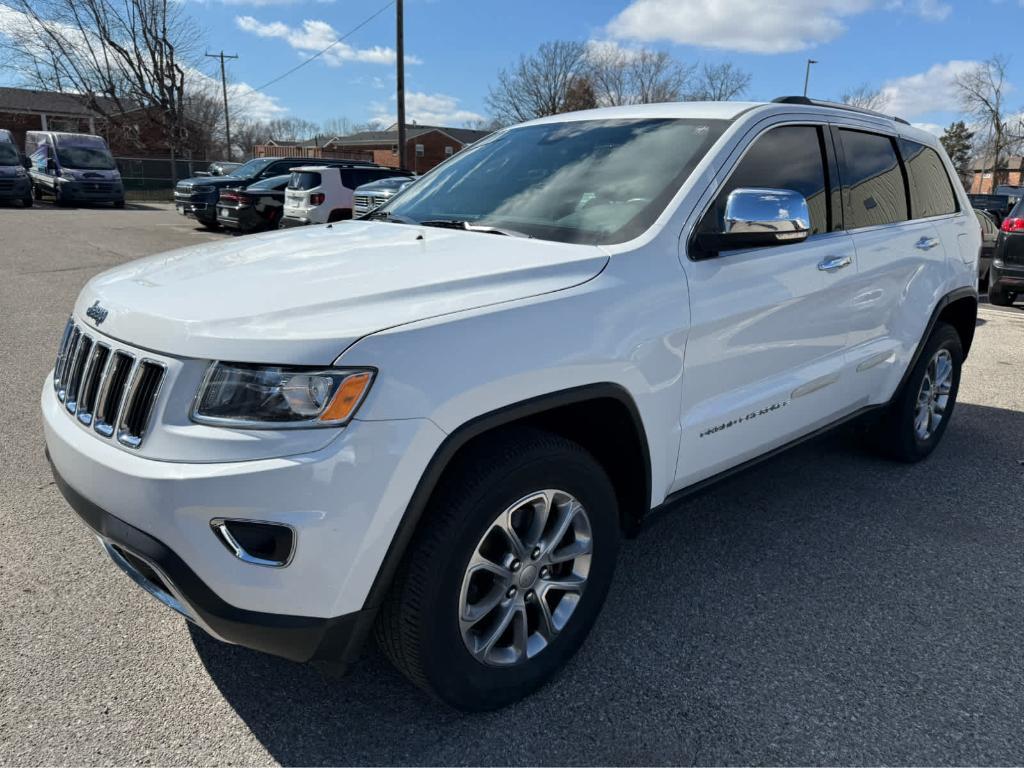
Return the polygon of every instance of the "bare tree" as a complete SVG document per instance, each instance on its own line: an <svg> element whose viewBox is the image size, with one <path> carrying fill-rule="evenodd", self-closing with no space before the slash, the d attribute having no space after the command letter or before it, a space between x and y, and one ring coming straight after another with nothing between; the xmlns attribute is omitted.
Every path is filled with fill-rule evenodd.
<svg viewBox="0 0 1024 768"><path fill-rule="evenodd" d="M752 76L729 61L718 64L703 64L696 73L689 92L685 94L684 100L691 101L725 101L733 99L743 94L749 86Z"/></svg>
<svg viewBox="0 0 1024 768"><path fill-rule="evenodd" d="M997 55L972 67L956 76L954 82L963 111L974 119L981 134L986 157L984 163L992 166L992 189L1005 182L1008 156L1021 143L1022 133L1020 123L1011 124L1006 113L1005 98L1010 85L1005 81L1009 60L1005 56Z"/></svg>
<svg viewBox="0 0 1024 768"><path fill-rule="evenodd" d="M317 123L305 119L294 117L276 118L266 123L269 134L268 138L281 142L315 140L321 136L320 128ZM327 142L329 136L322 140Z"/></svg>
<svg viewBox="0 0 1024 768"><path fill-rule="evenodd" d="M681 65L665 52L656 52L645 49L633 50L623 49L612 44L591 44L587 76L594 89L598 103L603 106L680 101L695 68Z"/></svg>
<svg viewBox="0 0 1024 768"><path fill-rule="evenodd" d="M881 90L870 86L866 83L846 91L844 91L840 97L841 102L855 107L877 111L885 109L887 103L887 99Z"/></svg>
<svg viewBox="0 0 1024 768"><path fill-rule="evenodd" d="M195 63L195 45L200 38L199 31L183 10L184 5L172 0L4 0L8 8L21 16L20 23L8 25L6 47L8 66L37 88L78 93L85 106L114 126L127 127L145 121L157 127L173 157L185 150L187 138L187 75Z"/></svg>
<svg viewBox="0 0 1024 768"><path fill-rule="evenodd" d="M587 88L580 82L587 79L588 53L586 44L574 41L556 41L542 44L534 55L522 56L514 68L499 72L497 84L490 88L487 103L496 119L507 124L597 105L586 102ZM589 93L593 96L593 88L589 86Z"/></svg>

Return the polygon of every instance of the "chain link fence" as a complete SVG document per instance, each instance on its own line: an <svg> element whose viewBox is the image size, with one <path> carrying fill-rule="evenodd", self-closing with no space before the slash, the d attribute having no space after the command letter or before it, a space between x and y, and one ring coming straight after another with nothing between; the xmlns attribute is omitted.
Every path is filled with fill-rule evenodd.
<svg viewBox="0 0 1024 768"><path fill-rule="evenodd" d="M123 182L127 199L149 201L169 201L173 199L174 179L180 180L194 176L196 172L206 170L213 161L179 160L175 161L176 173L172 175L172 165L169 158L134 158L116 157L115 160Z"/></svg>

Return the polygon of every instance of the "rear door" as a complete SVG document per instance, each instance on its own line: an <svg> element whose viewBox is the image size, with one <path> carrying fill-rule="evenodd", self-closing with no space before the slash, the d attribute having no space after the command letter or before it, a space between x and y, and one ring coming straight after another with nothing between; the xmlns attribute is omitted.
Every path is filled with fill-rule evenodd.
<svg viewBox="0 0 1024 768"><path fill-rule="evenodd" d="M944 238L939 229L944 219L955 213L956 201L944 171L938 180L926 166L939 159L932 149L915 144L932 155L907 152L907 163L901 152L901 141L894 132L840 125L832 126L840 161L845 219L856 250L856 274L847 300L851 308L849 371L860 405L877 404L887 401L892 395L925 330L945 277L946 247L957 248L956 233ZM910 171L914 170L918 184L911 184Z"/></svg>
<svg viewBox="0 0 1024 768"><path fill-rule="evenodd" d="M689 288L691 327L684 358L681 440L675 488L689 485L784 444L834 420L849 410L849 392L842 379L847 341L848 319L836 298L853 272L854 249L850 237L843 230L828 128L822 125L788 124L762 129L732 166L695 231L720 231L726 198L732 190L741 187L786 189L800 192L808 201L813 233L802 243L724 252L713 258L684 261Z"/></svg>

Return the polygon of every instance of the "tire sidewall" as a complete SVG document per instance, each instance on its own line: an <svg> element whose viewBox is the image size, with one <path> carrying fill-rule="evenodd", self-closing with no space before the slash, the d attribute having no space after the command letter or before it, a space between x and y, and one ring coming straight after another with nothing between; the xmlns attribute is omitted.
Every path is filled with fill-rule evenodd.
<svg viewBox="0 0 1024 768"><path fill-rule="evenodd" d="M436 608L423 618L422 647L425 672L434 691L450 704L463 708L471 701L474 709L492 709L514 701L539 688L567 662L582 643L598 615L612 579L619 540L619 523L614 491L601 469L584 458L559 454L551 457L533 457L463 501L462 524L448 549L449 556L426 591L424 605ZM549 488L563 490L573 495L587 510L593 537L593 551L586 589L567 626L550 645L527 662L510 667L492 667L476 660L464 644L458 620L458 608L464 574L473 551L497 516L528 493Z"/></svg>
<svg viewBox="0 0 1024 768"><path fill-rule="evenodd" d="M919 358L901 399L900 408L897 415L902 442L909 455L916 459L924 458L932 452L941 440L955 410L959 389L963 359L962 345L958 334L952 326L944 323L936 328ZM930 361L942 349L946 349L950 354L953 364L952 383L949 396L948 406L938 427L924 440L917 435L914 425L918 395Z"/></svg>

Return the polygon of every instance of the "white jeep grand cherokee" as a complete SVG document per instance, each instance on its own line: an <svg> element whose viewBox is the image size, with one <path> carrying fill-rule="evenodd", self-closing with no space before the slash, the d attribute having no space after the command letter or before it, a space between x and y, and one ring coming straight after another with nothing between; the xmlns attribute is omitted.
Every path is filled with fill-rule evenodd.
<svg viewBox="0 0 1024 768"><path fill-rule="evenodd" d="M878 114L790 98L773 103L695 103L624 107L545 118L496 133L445 163L367 219L178 250L117 267L89 281L79 297L42 396L46 441L58 486L119 566L144 588L218 638L296 660L349 661L372 630L387 656L414 682L456 708L495 708L528 694L554 675L584 641L608 592L621 536L633 534L652 510L827 427L865 415L881 449L899 460L916 461L931 453L949 423L975 324L979 225L934 136Z"/></svg>

